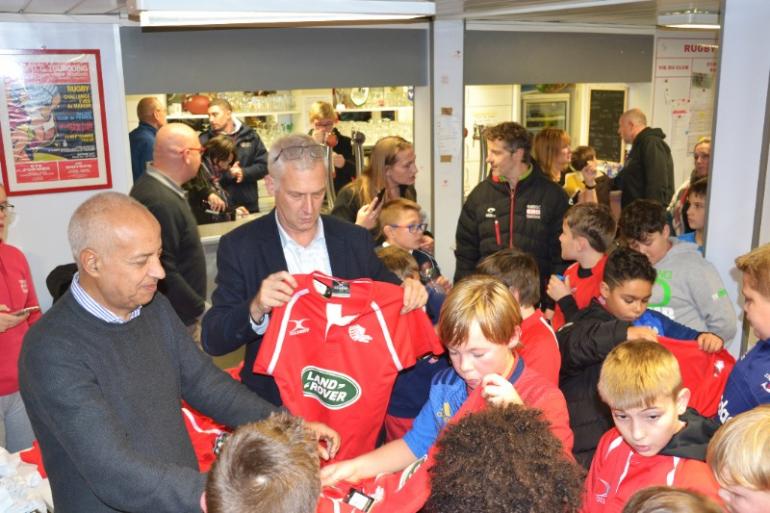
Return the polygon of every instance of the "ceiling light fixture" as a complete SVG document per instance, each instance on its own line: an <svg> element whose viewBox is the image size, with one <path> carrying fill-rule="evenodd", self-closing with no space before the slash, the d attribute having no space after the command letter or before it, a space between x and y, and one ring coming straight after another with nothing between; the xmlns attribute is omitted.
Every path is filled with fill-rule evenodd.
<svg viewBox="0 0 770 513"><path fill-rule="evenodd" d="M719 14L708 11L694 9L685 11L662 13L657 16L657 25L672 28L717 30L720 29L719 18Z"/></svg>
<svg viewBox="0 0 770 513"><path fill-rule="evenodd" d="M128 4L130 13L139 17L140 24L144 27L179 26L198 26L297 23L356 21L377 21L402 20L429 17L435 15L435 3L431 1L359 0L265 0L258 2L250 2L239 0L218 0L214 3L209 0L129 0Z"/></svg>

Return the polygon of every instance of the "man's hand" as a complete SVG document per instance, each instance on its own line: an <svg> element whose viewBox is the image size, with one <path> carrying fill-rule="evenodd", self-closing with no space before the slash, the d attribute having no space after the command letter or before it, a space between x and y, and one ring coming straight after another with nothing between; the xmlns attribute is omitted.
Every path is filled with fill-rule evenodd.
<svg viewBox="0 0 770 513"><path fill-rule="evenodd" d="M226 208L226 204L216 193L210 193L207 199L208 201L209 209L215 212L223 212Z"/></svg>
<svg viewBox="0 0 770 513"><path fill-rule="evenodd" d="M275 307L280 307L287 303L298 285L294 277L286 271L280 271L266 277L262 282L258 292L251 302L250 307L250 314L253 320L258 322L263 316L271 311Z"/></svg>
<svg viewBox="0 0 770 513"><path fill-rule="evenodd" d="M375 197L371 203L363 205L358 211L355 224L363 227L369 230L371 230L377 226L377 222L382 206Z"/></svg>
<svg viewBox="0 0 770 513"><path fill-rule="evenodd" d="M319 455L322 459L327 460L334 458L340 446L340 437L337 432L325 424L318 422L306 422L307 427L314 432L319 442L318 449ZM322 440L325 444L321 444Z"/></svg>
<svg viewBox="0 0 770 513"><path fill-rule="evenodd" d="M654 342L658 342L658 335L655 330L649 327L645 326L632 326L627 329L627 340L646 340Z"/></svg>
<svg viewBox="0 0 770 513"><path fill-rule="evenodd" d="M524 405L523 401L511 383L503 377L497 374L487 374L482 379L481 386L483 387L482 392L482 396L489 405L496 406L515 404Z"/></svg>
<svg viewBox="0 0 770 513"><path fill-rule="evenodd" d="M30 316L28 312L21 315L12 315L8 313L4 313L10 311L8 307L4 304L0 304L0 332L4 332L14 327L24 321Z"/></svg>
<svg viewBox="0 0 770 513"><path fill-rule="evenodd" d="M235 179L236 183L241 183L243 180L243 171L240 165L240 163L236 161L230 168L230 172L231 176Z"/></svg>
<svg viewBox="0 0 770 513"><path fill-rule="evenodd" d="M360 471L358 467L357 460L355 458L328 465L321 469L320 476L322 486L331 486L341 481L345 481L353 483L360 481Z"/></svg>
<svg viewBox="0 0 770 513"><path fill-rule="evenodd" d="M422 307L427 303L428 297L427 291L420 281L412 278L405 278L402 283L402 287L404 288L403 301L403 307L400 313L404 314L416 309Z"/></svg>
<svg viewBox="0 0 770 513"><path fill-rule="evenodd" d="M565 276L563 281L557 275L551 275L547 287L546 291L549 297L558 302L561 299L571 294L571 287L568 276Z"/></svg>
<svg viewBox="0 0 770 513"><path fill-rule="evenodd" d="M724 346L724 341L718 336L712 333L708 332L704 332L699 335L696 340L697 340L700 349L708 353L712 353L720 351Z"/></svg>

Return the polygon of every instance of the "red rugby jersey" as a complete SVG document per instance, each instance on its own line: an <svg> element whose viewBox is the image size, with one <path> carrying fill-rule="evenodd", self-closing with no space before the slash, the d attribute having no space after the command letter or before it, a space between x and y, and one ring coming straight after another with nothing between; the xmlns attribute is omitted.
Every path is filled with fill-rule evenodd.
<svg viewBox="0 0 770 513"><path fill-rule="evenodd" d="M517 353L523 358L527 368L537 371L540 375L548 380L557 387L561 362L561 356L556 336L551 326L544 317L542 311L536 310L534 314L522 321L520 345L516 349Z"/></svg>
<svg viewBox="0 0 770 513"><path fill-rule="evenodd" d="M689 406L697 410L702 416L709 417L716 415L721 397L728 378L735 364L735 359L729 352L724 349L714 353L707 353L699 348L697 342L677 340L665 337L658 337L659 343L671 351L678 361L682 377L682 384L691 391Z"/></svg>
<svg viewBox="0 0 770 513"><path fill-rule="evenodd" d="M402 315L403 289L393 284L374 282L369 279L343 280L317 273L307 275L295 275L298 285L287 305L272 310L270 324L263 338L253 371L275 377L284 404L292 413L308 420L322 422L336 430L341 435L341 447L335 459L342 460L351 458L373 449L384 418L392 387L398 371L413 365L419 357L427 353L441 353L443 349L425 312L420 309Z"/></svg>
<svg viewBox="0 0 770 513"><path fill-rule="evenodd" d="M590 303L593 298L599 296L600 292L600 284L603 279L604 269L608 255L604 255L591 270L591 275L587 277L579 277L579 264L575 263L569 266L564 273L565 278L569 278L572 294L578 309L586 308ZM565 324L565 318L561 309L557 303L554 315L551 322L555 332Z"/></svg>

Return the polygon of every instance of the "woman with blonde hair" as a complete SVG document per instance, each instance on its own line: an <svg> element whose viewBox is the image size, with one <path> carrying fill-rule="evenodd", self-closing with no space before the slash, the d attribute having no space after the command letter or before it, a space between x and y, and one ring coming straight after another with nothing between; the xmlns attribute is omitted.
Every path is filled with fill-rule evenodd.
<svg viewBox="0 0 770 513"><path fill-rule="evenodd" d="M377 141L369 158L369 164L358 178L339 191L331 214L371 230L375 229L382 205L391 199L402 198L416 201L415 178L418 171L415 162L415 153L412 144L399 136L388 136ZM378 200L378 194L383 191L383 196Z"/></svg>
<svg viewBox="0 0 770 513"><path fill-rule="evenodd" d="M674 230L676 235L680 235L692 231L687 220L687 208L690 206L687 200L691 184L701 178L707 177L710 163L711 145L711 137L701 137L697 142L693 148L693 153L694 167L689 178L678 188L674 194L668 207L668 212L671 217Z"/></svg>
<svg viewBox="0 0 770 513"><path fill-rule="evenodd" d="M542 130L536 134L533 140L533 146L532 151L534 159L540 167L543 173L557 183L564 183L562 178L570 163L571 155L570 145L571 141L569 135L563 130L556 128L550 127Z"/></svg>

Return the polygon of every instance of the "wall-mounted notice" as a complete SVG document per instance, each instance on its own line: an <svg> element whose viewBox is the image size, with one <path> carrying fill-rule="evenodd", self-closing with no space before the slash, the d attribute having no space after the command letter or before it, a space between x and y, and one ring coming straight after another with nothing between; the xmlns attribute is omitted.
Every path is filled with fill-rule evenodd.
<svg viewBox="0 0 770 513"><path fill-rule="evenodd" d="M17 195L105 188L111 187L111 181L99 50L0 50L0 151L4 157L0 162L4 182L9 195Z"/></svg>
<svg viewBox="0 0 770 513"><path fill-rule="evenodd" d="M653 82L653 102L652 125L661 128L667 136L666 140L671 148L675 166L676 184L680 184L693 171L692 150L698 139L711 134L713 115L718 48L717 36L707 37L693 37L692 33L660 32L656 36Z"/></svg>

